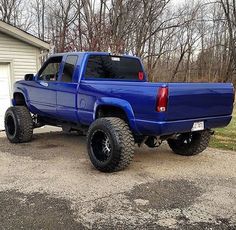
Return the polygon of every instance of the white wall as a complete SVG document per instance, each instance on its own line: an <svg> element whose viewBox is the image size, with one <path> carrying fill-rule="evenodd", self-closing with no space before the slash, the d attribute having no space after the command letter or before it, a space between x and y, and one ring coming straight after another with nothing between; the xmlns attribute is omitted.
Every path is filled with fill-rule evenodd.
<svg viewBox="0 0 236 230"><path fill-rule="evenodd" d="M0 80L0 92L1 90L0 99L0 131L4 129L4 115L6 110L10 105L10 99L12 98L12 94L13 84L15 81L23 79L26 73L36 73L38 69L39 65L39 58L40 51L39 49L17 39L5 34L0 31L0 67L1 65L0 72L1 75ZM6 72L7 68L9 70L7 75Z"/></svg>
<svg viewBox="0 0 236 230"><path fill-rule="evenodd" d="M23 79L24 75L27 73L36 73L39 67L39 59L38 57L40 53L39 49L10 36L2 33L1 31L0 33L0 63L3 62L11 62L11 76L12 82Z"/></svg>

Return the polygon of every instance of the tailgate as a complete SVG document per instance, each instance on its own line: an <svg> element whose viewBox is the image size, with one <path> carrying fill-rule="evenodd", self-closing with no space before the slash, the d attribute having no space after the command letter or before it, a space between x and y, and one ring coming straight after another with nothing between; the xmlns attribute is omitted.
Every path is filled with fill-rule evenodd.
<svg viewBox="0 0 236 230"><path fill-rule="evenodd" d="M197 118L211 117L229 115L232 113L233 107L234 89L232 84L228 83L168 83L169 92L168 107L166 115L166 120L179 120Z"/></svg>

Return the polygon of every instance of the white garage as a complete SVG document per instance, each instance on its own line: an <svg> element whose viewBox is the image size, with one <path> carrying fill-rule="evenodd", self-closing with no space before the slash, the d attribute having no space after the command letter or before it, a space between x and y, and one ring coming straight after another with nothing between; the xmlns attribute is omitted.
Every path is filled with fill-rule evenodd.
<svg viewBox="0 0 236 230"><path fill-rule="evenodd" d="M13 84L15 81L23 79L26 73L36 73L40 66L41 65L40 58L48 52L49 48L49 44L15 27L4 22L0 21L0 130L4 130L4 115L6 110L10 105L11 103Z"/></svg>

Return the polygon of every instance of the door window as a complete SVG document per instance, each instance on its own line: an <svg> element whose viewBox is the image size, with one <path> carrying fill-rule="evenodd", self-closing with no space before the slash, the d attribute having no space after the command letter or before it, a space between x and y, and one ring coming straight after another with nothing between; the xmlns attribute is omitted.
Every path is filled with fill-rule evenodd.
<svg viewBox="0 0 236 230"><path fill-rule="evenodd" d="M78 57L79 56L74 55L70 55L68 56L67 56L64 66L62 77L61 81L64 82L72 82L73 76L75 69L76 64Z"/></svg>
<svg viewBox="0 0 236 230"><path fill-rule="evenodd" d="M62 60L62 56L58 56L60 57L53 57L48 60L46 64L40 71L38 77L39 80L48 81L56 81L58 80L58 76L61 62Z"/></svg>

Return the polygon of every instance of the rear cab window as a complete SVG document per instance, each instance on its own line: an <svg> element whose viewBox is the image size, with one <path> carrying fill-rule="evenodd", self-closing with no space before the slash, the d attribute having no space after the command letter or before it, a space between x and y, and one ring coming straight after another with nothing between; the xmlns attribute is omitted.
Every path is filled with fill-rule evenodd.
<svg viewBox="0 0 236 230"><path fill-rule="evenodd" d="M100 79L119 80L144 81L144 75L143 68L139 59L130 57L123 56L103 55L90 55L88 59L84 77L86 79Z"/></svg>

